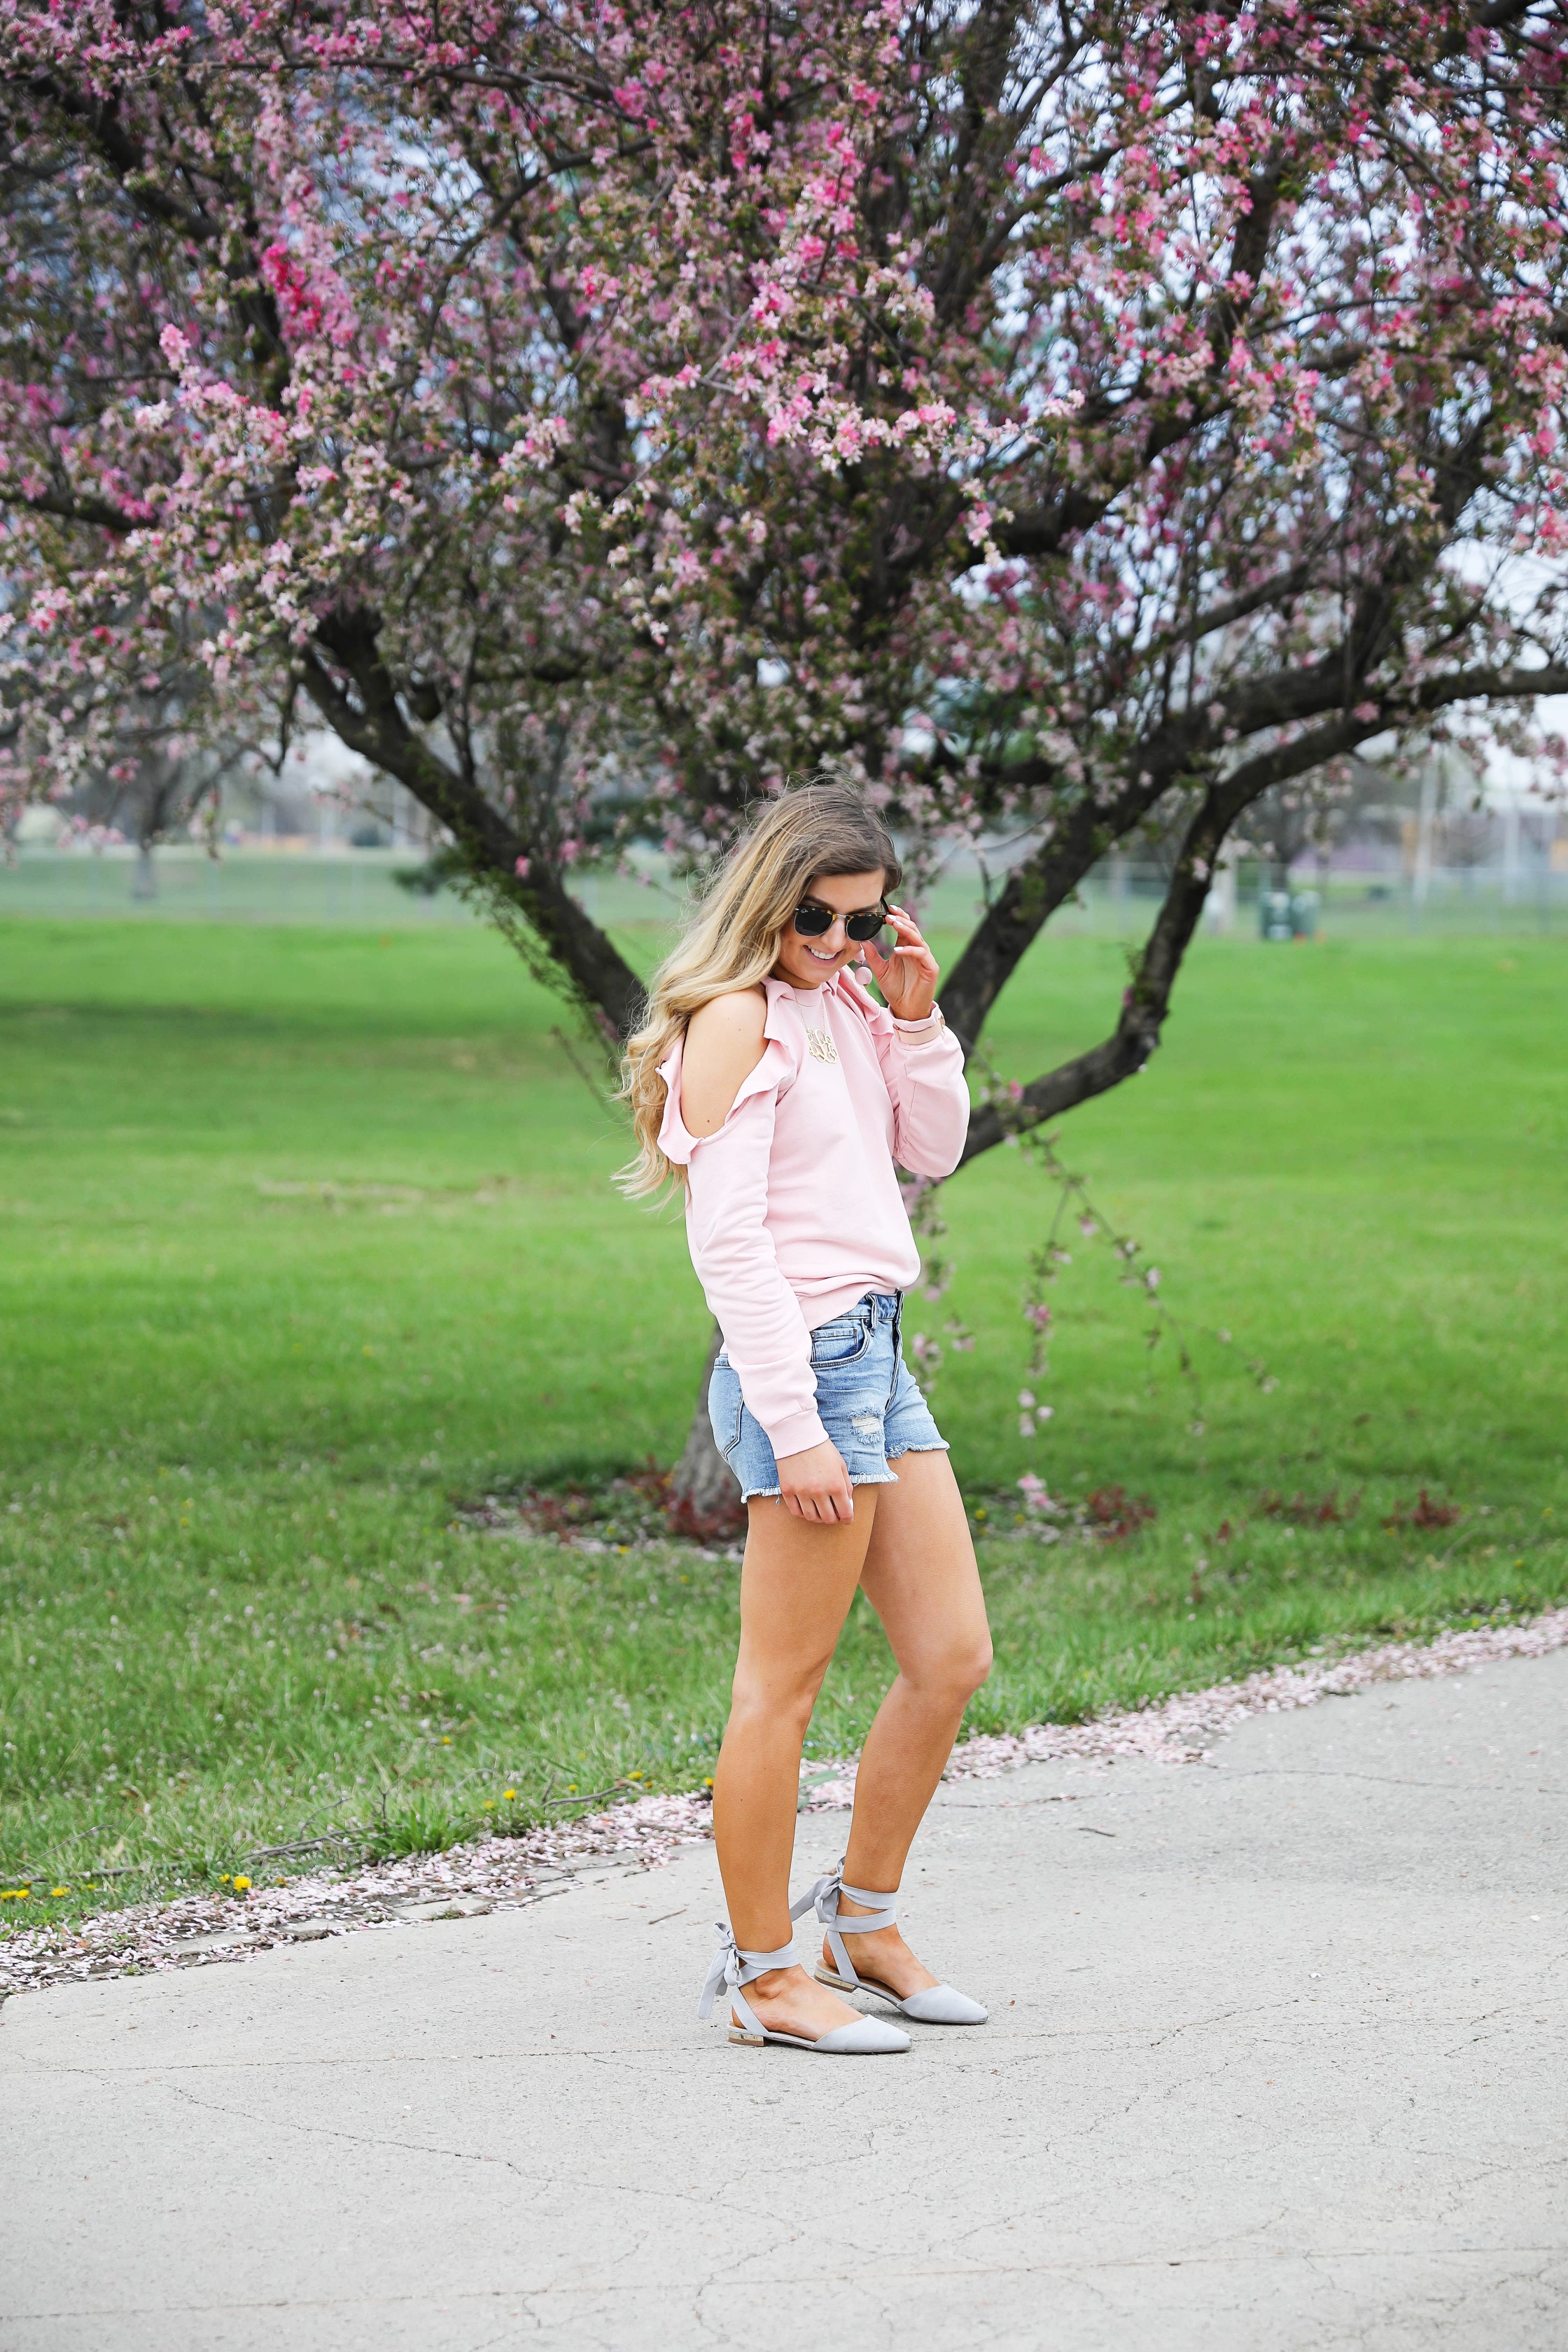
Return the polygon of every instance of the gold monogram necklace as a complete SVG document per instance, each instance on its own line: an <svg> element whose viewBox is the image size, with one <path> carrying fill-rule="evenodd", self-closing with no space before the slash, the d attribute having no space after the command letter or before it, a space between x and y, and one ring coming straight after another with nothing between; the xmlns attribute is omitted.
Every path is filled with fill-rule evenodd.
<svg viewBox="0 0 1568 2352"><path fill-rule="evenodd" d="M808 1052L813 1058L826 1064L837 1063L839 1058L837 1047L828 1028L825 1025L821 1030L815 1028L806 1017L804 1004L801 1005L801 1013L808 1042ZM824 1019L826 1024L826 1017L825 1011Z"/></svg>

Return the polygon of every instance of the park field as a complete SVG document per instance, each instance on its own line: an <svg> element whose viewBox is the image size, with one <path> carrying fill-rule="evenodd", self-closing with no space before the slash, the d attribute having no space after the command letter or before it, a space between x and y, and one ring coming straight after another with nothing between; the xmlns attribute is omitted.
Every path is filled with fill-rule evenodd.
<svg viewBox="0 0 1568 2352"><path fill-rule="evenodd" d="M174 1885L293 1866L259 1850L346 1826L380 1852L443 1843L495 1821L532 1822L620 1787L694 1788L710 1772L724 1717L738 1577L734 1562L672 1545L576 1552L484 1524L485 1496L672 1460L688 1420L707 1329L678 1217L626 1205L610 1185L626 1133L557 1034L570 1022L494 935L462 924L368 929L24 919L0 923L0 1877L8 1927ZM963 1318L978 1344L944 1360L932 1397L984 1528L1010 1529L1018 1477L1033 1470L1071 1507L1119 1486L1154 1514L1121 1540L982 1541L998 1666L968 1718L979 1729L1086 1714L1296 1654L1537 1609L1568 1597L1564 1391L1568 940L1526 934L1260 945L1246 938L1199 942L1163 1049L1145 1074L1064 1123L1060 1149L1113 1225L1136 1235L1192 1345L1201 1406L1102 1242L1068 1230L1044 1428L1019 1434L1026 1258L1050 1223L1052 1192L1025 1153L998 1150L947 1188L953 1289L915 1321ZM1104 1031L1125 978L1114 938L1046 938L1002 1004L989 1044L1005 1071L1028 1076ZM839 1755L862 1734L889 1671L877 1625L858 1610L813 1726L814 1752Z"/></svg>

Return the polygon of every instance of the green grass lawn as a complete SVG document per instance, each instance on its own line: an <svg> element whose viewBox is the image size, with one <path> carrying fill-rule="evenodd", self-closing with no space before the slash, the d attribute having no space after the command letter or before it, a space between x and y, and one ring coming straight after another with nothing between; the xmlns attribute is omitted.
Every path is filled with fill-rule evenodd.
<svg viewBox="0 0 1568 2352"><path fill-rule="evenodd" d="M499 1817L531 1820L621 1780L690 1788L710 1772L725 1711L737 1571L675 1547L586 1556L469 1528L461 1506L519 1479L670 1460L681 1443L706 1331L678 1219L626 1205L608 1183L626 1141L552 1035L564 1016L492 935L457 924L392 931L16 919L0 925L0 1874L13 1926L103 1902L90 1869L156 1864L124 1892L221 1872L321 1824L374 1820L386 1849L447 1841ZM947 1193L955 1286L928 1324L957 1309L980 1343L945 1364L934 1397L966 1488L995 1496L1031 1467L1069 1500L1117 1484L1152 1501L1158 1516L1121 1543L983 1546L999 1663L969 1722L991 1729L1130 1702L1312 1648L1535 1608L1568 1595L1562 1366L1567 945L1550 938L1341 940L1297 950L1206 940L1194 950L1164 1049L1144 1075L1066 1123L1063 1152L1163 1271L1162 1295L1196 1336L1205 1427L1103 1247L1070 1235L1045 1431L1017 1434L1025 1262L1051 1210L1041 1178L1016 1150L994 1152ZM1122 983L1113 940L1046 940L1005 1001L991 1042L1020 1076L1101 1033ZM889 1671L879 1633L858 1611L813 1727L817 1752L840 1754L861 1735ZM1410 1523L1421 1490L1463 1515L1445 1527ZM1300 1496L1305 1525L1262 1507Z"/></svg>

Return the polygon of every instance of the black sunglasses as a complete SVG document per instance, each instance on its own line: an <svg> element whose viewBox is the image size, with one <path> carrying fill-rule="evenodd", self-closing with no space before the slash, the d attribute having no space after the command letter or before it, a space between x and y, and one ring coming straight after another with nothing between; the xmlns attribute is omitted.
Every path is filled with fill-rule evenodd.
<svg viewBox="0 0 1568 2352"><path fill-rule="evenodd" d="M793 917L793 925L796 933L808 938L824 936L838 918L833 909L807 900L797 908ZM875 909L861 910L844 918L846 933L850 940L864 944L874 939L886 922L885 906Z"/></svg>

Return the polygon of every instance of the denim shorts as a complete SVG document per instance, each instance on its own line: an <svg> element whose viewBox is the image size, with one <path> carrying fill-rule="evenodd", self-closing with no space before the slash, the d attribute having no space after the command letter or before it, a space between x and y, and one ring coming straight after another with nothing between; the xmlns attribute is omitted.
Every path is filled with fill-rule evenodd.
<svg viewBox="0 0 1568 2352"><path fill-rule="evenodd" d="M889 1465L907 1452L948 1451L921 1390L903 1360L900 1344L901 1297L869 1293L846 1313L811 1331L817 1411L855 1486L897 1482ZM741 1485L744 1500L780 1495L778 1467L768 1435L745 1405L739 1377L722 1350L715 1362L707 1404L716 1443Z"/></svg>

